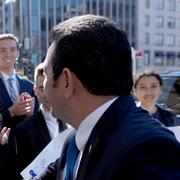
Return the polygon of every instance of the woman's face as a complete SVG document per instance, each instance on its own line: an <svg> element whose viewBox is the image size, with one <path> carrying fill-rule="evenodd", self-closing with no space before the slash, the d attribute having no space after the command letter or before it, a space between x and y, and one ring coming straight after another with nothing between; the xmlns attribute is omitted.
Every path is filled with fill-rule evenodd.
<svg viewBox="0 0 180 180"><path fill-rule="evenodd" d="M153 76L143 76L145 77L141 77L137 83L135 91L135 94L138 100L139 102L140 100L141 105L145 107L150 106L154 106L159 98L159 97L161 93L161 88L159 80L155 77Z"/></svg>

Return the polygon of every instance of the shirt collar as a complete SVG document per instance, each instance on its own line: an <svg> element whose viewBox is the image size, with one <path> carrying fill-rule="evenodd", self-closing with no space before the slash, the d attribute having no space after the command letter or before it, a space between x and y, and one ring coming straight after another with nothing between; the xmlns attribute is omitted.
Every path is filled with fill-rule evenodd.
<svg viewBox="0 0 180 180"><path fill-rule="evenodd" d="M5 81L9 80L7 79L11 77L12 78L15 80L16 78L16 74L15 69L14 69L12 74L10 76L2 72L1 73Z"/></svg>
<svg viewBox="0 0 180 180"><path fill-rule="evenodd" d="M116 97L108 101L102 105L86 117L81 123L77 131L76 136L76 142L77 146L80 151L83 150L93 129L96 124L102 115L108 108L118 97Z"/></svg>
<svg viewBox="0 0 180 180"><path fill-rule="evenodd" d="M51 122L53 123L51 124L57 124L57 119L53 117L51 113L46 111L42 108L41 109L41 105L40 107L41 111L43 115L46 122L50 121Z"/></svg>

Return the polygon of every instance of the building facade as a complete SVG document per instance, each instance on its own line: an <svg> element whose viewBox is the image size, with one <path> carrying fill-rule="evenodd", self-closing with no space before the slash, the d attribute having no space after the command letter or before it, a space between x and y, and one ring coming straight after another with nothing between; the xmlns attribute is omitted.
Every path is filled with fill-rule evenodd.
<svg viewBox="0 0 180 180"><path fill-rule="evenodd" d="M21 45L21 52L22 56L29 56L35 64L39 63L45 57L47 50L49 46L49 33L54 25L67 19L74 16L91 13L92 14L96 14L106 16L112 19L118 23L127 33L130 41L133 46L136 42L135 37L136 32L135 31L135 9L136 9L134 0L5 0L0 0L0 14L2 15L0 21L0 33L13 33L19 37Z"/></svg>
<svg viewBox="0 0 180 180"><path fill-rule="evenodd" d="M131 45L135 50L136 57L134 61L135 68L140 70L150 66L161 71L180 68L180 0L104 0L0 0L0 33L13 33L19 37L21 48L21 58L29 58L35 66L44 59L49 45L49 33L54 25L71 17L89 13L107 16L119 24L122 29L126 31Z"/></svg>
<svg viewBox="0 0 180 180"><path fill-rule="evenodd" d="M142 51L143 53L142 57L137 57L137 66L141 69L145 67L151 67L155 68L160 71L179 70L180 68L180 0L139 0L140 3L137 4L137 40L136 44L138 49Z"/></svg>

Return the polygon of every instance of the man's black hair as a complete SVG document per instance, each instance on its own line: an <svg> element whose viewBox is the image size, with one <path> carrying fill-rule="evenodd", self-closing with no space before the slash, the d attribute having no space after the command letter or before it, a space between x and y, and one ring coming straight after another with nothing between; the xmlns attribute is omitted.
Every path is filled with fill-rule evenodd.
<svg viewBox="0 0 180 180"><path fill-rule="evenodd" d="M107 18L101 16L91 15L85 15L72 18L56 25L52 31L52 40L55 45L52 55L52 59L51 60L54 78L55 81L65 67L70 69L77 77L82 83L87 90L93 94L100 95L125 95L130 94L133 84L132 71L132 67L131 48L129 43L125 32L119 29L119 28L114 22Z"/></svg>

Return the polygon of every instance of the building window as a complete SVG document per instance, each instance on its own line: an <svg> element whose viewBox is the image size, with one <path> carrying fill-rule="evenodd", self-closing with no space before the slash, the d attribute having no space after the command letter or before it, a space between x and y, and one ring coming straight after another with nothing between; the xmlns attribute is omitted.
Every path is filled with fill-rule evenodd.
<svg viewBox="0 0 180 180"><path fill-rule="evenodd" d="M145 36L144 41L147 46L149 43L150 36L149 33L145 33Z"/></svg>
<svg viewBox="0 0 180 180"><path fill-rule="evenodd" d="M166 42L168 46L174 46L175 44L175 35L167 35Z"/></svg>
<svg viewBox="0 0 180 180"><path fill-rule="evenodd" d="M157 0L155 1L156 5L155 3L156 10L163 10L164 8L164 0Z"/></svg>
<svg viewBox="0 0 180 180"><path fill-rule="evenodd" d="M155 40L155 45L163 45L163 34L159 34L161 33L155 35L155 37L154 42Z"/></svg>
<svg viewBox="0 0 180 180"><path fill-rule="evenodd" d="M180 46L180 35L178 35L177 38L177 46Z"/></svg>
<svg viewBox="0 0 180 180"><path fill-rule="evenodd" d="M161 16L156 16L155 19L155 26L158 28L162 28L164 25L164 18Z"/></svg>
<svg viewBox="0 0 180 180"><path fill-rule="evenodd" d="M144 51L144 64L145 66L149 66L150 64L150 51Z"/></svg>
<svg viewBox="0 0 180 180"><path fill-rule="evenodd" d="M146 15L144 21L144 23L145 27L149 27L150 23L150 20L149 15Z"/></svg>
<svg viewBox="0 0 180 180"><path fill-rule="evenodd" d="M174 29L175 27L175 18L173 17L168 17L167 20L167 27L171 29Z"/></svg>
<svg viewBox="0 0 180 180"><path fill-rule="evenodd" d="M180 54L178 54L177 57L177 65L180 66Z"/></svg>
<svg viewBox="0 0 180 180"><path fill-rule="evenodd" d="M158 56L156 57L155 58L155 65L159 66L163 66L163 63L164 57Z"/></svg>
<svg viewBox="0 0 180 180"><path fill-rule="evenodd" d="M148 9L150 8L150 0L145 0L145 8Z"/></svg>
<svg viewBox="0 0 180 180"><path fill-rule="evenodd" d="M177 28L180 29L180 18L178 19L177 20Z"/></svg>
<svg viewBox="0 0 180 180"><path fill-rule="evenodd" d="M176 4L175 0L168 0L168 10L171 11L175 11L176 6L175 2Z"/></svg>
<svg viewBox="0 0 180 180"><path fill-rule="evenodd" d="M167 52L167 58L166 65L169 66L174 66L175 64L175 60L176 54L173 52Z"/></svg>
<svg viewBox="0 0 180 180"><path fill-rule="evenodd" d="M178 0L177 5L177 11L180 12L180 0Z"/></svg>
<svg viewBox="0 0 180 180"><path fill-rule="evenodd" d="M163 66L164 62L164 52L162 51L156 51L155 53L154 64L158 66Z"/></svg>

